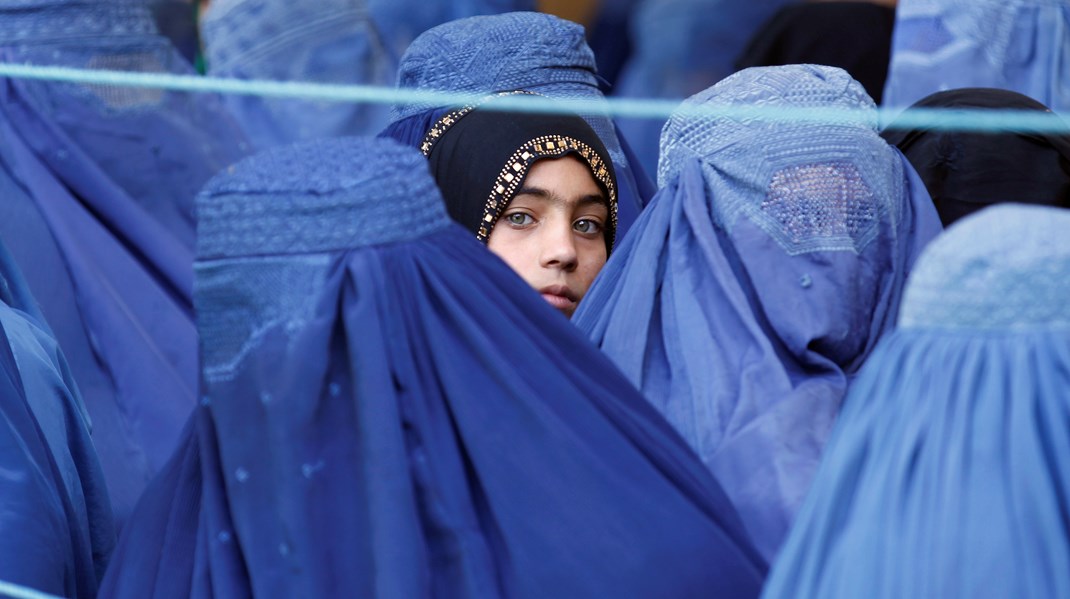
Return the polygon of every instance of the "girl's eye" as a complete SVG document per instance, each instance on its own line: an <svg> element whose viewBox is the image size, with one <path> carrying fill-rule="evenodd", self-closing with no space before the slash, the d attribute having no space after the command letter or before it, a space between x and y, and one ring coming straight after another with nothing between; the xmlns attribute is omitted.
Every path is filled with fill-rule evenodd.
<svg viewBox="0 0 1070 599"><path fill-rule="evenodd" d="M528 214L521 212L517 212L506 215L505 218L510 224L518 226L525 226L533 223L534 219Z"/></svg>
<svg viewBox="0 0 1070 599"><path fill-rule="evenodd" d="M585 234L595 234L601 231L601 224L596 221L589 219L581 219L574 223L573 227L577 232Z"/></svg>

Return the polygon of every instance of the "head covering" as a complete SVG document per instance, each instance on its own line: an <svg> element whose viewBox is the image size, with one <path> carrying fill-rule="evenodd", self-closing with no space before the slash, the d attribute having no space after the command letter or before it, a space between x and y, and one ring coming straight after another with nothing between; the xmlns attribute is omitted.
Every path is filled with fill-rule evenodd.
<svg viewBox="0 0 1070 599"><path fill-rule="evenodd" d="M632 54L620 73L613 91L614 96L628 98L656 98L682 100L707 88L734 72L734 62L763 23L773 16L780 7L799 0L636 0L631 21ZM656 118L619 118L621 134L636 152L638 164L648 172L655 172L658 162L658 142L665 120Z"/></svg>
<svg viewBox="0 0 1070 599"><path fill-rule="evenodd" d="M617 222L617 186L608 152L596 134L582 118L572 115L507 112L496 110L491 100L476 107L468 107L447 113L430 129L420 149L429 159L432 174L441 189L449 215L485 243L502 213L521 187L532 165L539 160L573 156L582 162L605 195L609 217L605 232L607 253L611 250Z"/></svg>
<svg viewBox="0 0 1070 599"><path fill-rule="evenodd" d="M118 548L102 594L119 597L185 597L213 591L230 596L525 597L755 596L763 570L726 498L685 445L595 348L509 269L448 217L420 153L383 139L317 141L254 156L209 184L201 196L197 305L202 348L203 397L187 443L139 507Z"/></svg>
<svg viewBox="0 0 1070 599"><path fill-rule="evenodd" d="M110 506L102 472L90 439L89 419L63 355L10 255L0 243L0 473L0 496L3 502L0 519L0 580L56 595L79 598L95 598L99 580L115 541Z"/></svg>
<svg viewBox="0 0 1070 599"><path fill-rule="evenodd" d="M815 66L748 68L688 100L665 127L659 171L660 192L595 281L573 319L619 366L694 447L737 506L759 549L768 557L774 555L809 484L850 379L894 321L905 278L922 246L939 232L939 221L923 186L899 154L877 135L875 107L860 85L838 68ZM865 116L841 123L790 123L695 116L695 110L744 102L789 108L855 109Z"/></svg>
<svg viewBox="0 0 1070 599"><path fill-rule="evenodd" d="M475 15L534 8L534 0L470 0L428 3L411 0L319 0L313 3L289 0L214 0L202 22L209 73L220 77L337 84L393 86L397 75L398 59L412 40L424 31L443 22ZM245 95L229 95L225 100L258 148L307 139L376 133L389 122L389 106L382 104L279 99Z"/></svg>
<svg viewBox="0 0 1070 599"><path fill-rule="evenodd" d="M880 104L890 59L892 34L895 21L895 8L868 1L819 1L794 4L783 7L760 28L736 61L736 68L741 69L758 66L775 66L793 64L819 64L842 68L861 84L876 103Z"/></svg>
<svg viewBox="0 0 1070 599"><path fill-rule="evenodd" d="M1067 528L1070 439L1070 302L1070 212L1044 207L1007 205L994 207L956 223L924 252L907 287L898 328L881 343L850 393L814 485L776 566L764 597L1069 597L1070 579L1065 574L1070 552Z"/></svg>
<svg viewBox="0 0 1070 599"><path fill-rule="evenodd" d="M1066 22L1070 17L1070 4L1065 0L899 0L884 104L891 107L905 107L935 92L956 88L985 87L1013 90L1035 99L1057 111L1070 110L1070 93L1066 92L1070 66L1063 50L1070 41Z"/></svg>
<svg viewBox="0 0 1070 599"><path fill-rule="evenodd" d="M402 58L398 76L398 87L472 94L490 94L519 90L529 91L553 98L582 99L598 102L605 100L599 85L593 53L586 43L582 26L548 14L517 12L457 20L431 29L415 39ZM653 192L653 186L628 157L630 150L622 145L612 121L604 114L584 112L583 116L602 141L614 165L619 187L619 211L618 236L623 235ZM426 102L395 106L392 124L380 135L417 147L433 124L450 110Z"/></svg>
<svg viewBox="0 0 1070 599"><path fill-rule="evenodd" d="M196 337L192 317L193 197L204 181L242 155L244 141L216 96L145 89L13 79L1 81L0 124L0 236L18 261L67 358L95 424L94 440L104 465L117 514L128 511L148 479L170 454L196 397ZM5 62L187 74L191 69L157 33L148 6L131 0L19 0L0 7L0 60Z"/></svg>
<svg viewBox="0 0 1070 599"><path fill-rule="evenodd" d="M923 129L901 129L893 122L881 135L898 147L911 162L925 183L945 226L964 216L995 203L1012 202L1070 207L1070 135L1049 133L977 133ZM1016 92L995 89L971 88L936 93L916 103L913 108L994 109L1049 111L1045 106Z"/></svg>
<svg viewBox="0 0 1070 599"><path fill-rule="evenodd" d="M389 85L393 83L397 57L391 37L382 31L373 11L374 2L363 0L317 0L313 2L286 0L214 0L203 17L202 30L209 75L229 78L341 84ZM247 95L229 95L225 101L255 144L261 148L312 138L375 133L385 124L389 108L379 104L281 99Z"/></svg>

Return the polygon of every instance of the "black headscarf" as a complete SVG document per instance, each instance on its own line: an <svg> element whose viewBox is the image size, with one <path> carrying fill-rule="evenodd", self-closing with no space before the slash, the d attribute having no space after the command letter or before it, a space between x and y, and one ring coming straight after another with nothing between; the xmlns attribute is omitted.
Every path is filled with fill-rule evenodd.
<svg viewBox="0 0 1070 599"><path fill-rule="evenodd" d="M894 121L881 135L900 149L918 172L932 197L945 226L964 216L995 203L1010 202L1070 207L1070 136L1059 134L987 133L955 132L897 128ZM918 108L1002 109L1049 111L1044 105L1024 95L1007 90L980 88L965 88L932 94L912 106Z"/></svg>
<svg viewBox="0 0 1070 599"><path fill-rule="evenodd" d="M777 66L793 64L818 64L842 68L863 85L869 95L880 104L890 59L893 29L896 9L867 2L805 2L784 7L760 28L736 63L737 69L759 66Z"/></svg>
<svg viewBox="0 0 1070 599"><path fill-rule="evenodd" d="M429 159L431 171L443 194L449 215L485 243L498 218L521 187L533 162L573 155L586 165L607 199L609 218L605 231L607 253L612 247L617 218L617 197L615 176L608 152L593 129L581 117L572 115L505 112L492 109L494 99L474 107L467 107L446 114L431 128L420 149Z"/></svg>

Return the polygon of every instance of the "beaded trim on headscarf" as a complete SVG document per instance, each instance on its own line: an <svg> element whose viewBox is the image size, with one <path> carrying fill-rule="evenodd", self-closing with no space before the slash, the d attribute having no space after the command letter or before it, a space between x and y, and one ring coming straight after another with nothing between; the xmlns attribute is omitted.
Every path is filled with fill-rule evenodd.
<svg viewBox="0 0 1070 599"><path fill-rule="evenodd" d="M516 95L524 95L539 96L540 94L524 90L515 90L493 94L483 98L480 101L449 112L440 118L431 128L425 136L420 146L421 151L425 157L429 156L435 144L445 132L449 130L455 123L474 109L495 98Z"/></svg>
<svg viewBox="0 0 1070 599"><path fill-rule="evenodd" d="M484 206L484 215L476 238L485 243L491 230L521 183L524 179L531 164L540 159L557 157L575 152L585 160L593 175L603 186L609 195L608 201L609 215L613 233L617 227L617 204L616 191L609 170L600 156L587 144L570 137L558 135L539 136L525 143L512 155L495 180L492 190ZM612 247L613 239L607 239L607 246Z"/></svg>
<svg viewBox="0 0 1070 599"><path fill-rule="evenodd" d="M477 239L485 244L490 233L518 186L525 178L528 170L535 161L546 158L555 158L570 153L575 153L582 157L595 178L606 190L612 236L617 228L617 192L608 167L596 151L587 144L571 137L557 135L539 136L525 143L509 158L493 184L491 193L484 205L484 212ZM485 98L478 103L466 106L448 113L439 119L426 134L420 148L425 157L429 157L436 143L455 123L473 110L489 100L497 97L522 94L529 95L539 95L532 92L519 90L499 93ZM613 238L607 240L607 247L612 247Z"/></svg>

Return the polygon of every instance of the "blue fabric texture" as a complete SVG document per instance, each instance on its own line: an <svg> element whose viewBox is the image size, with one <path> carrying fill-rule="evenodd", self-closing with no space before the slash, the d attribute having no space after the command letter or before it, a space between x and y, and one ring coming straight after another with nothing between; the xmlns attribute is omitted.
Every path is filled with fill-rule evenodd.
<svg viewBox="0 0 1070 599"><path fill-rule="evenodd" d="M1022 93L1057 111L1070 111L1070 57L1066 50L1070 40L1070 2L1062 0L903 0L898 3L890 66L883 99L885 106L904 108L933 93L956 88L977 87L1001 88Z"/></svg>
<svg viewBox="0 0 1070 599"><path fill-rule="evenodd" d="M309 596L426 597L756 597L764 569L727 498L686 445L595 348L466 231L450 222L421 154L389 140L342 139L311 142L255 156L209 184L199 199L201 234L197 273L197 308L203 360L203 398L181 450L152 486L125 532L104 584L103 597Z"/></svg>
<svg viewBox="0 0 1070 599"><path fill-rule="evenodd" d="M584 28L577 24L551 15L528 12L516 12L498 15L474 17L443 24L424 33L414 40L402 58L398 74L398 87L488 95L505 91L524 90L555 98L571 98L598 101L605 100L599 85L594 55L586 43ZM603 114L587 113L581 115L592 127L606 146L615 167L619 190L618 239L625 233L649 199L650 184L646 180L647 175L628 160L612 120ZM415 103L395 106L389 136L417 147L427 130L417 137L411 130L403 138L393 123L408 121L411 125L424 121L419 117L442 108L426 104Z"/></svg>
<svg viewBox="0 0 1070 599"><path fill-rule="evenodd" d="M1070 311L1065 300L1070 292L1070 212L1050 207L998 205L956 222L922 254L904 297L899 327L880 344L849 395L815 482L773 572L764 597L1070 597L1068 528L1070 464Z"/></svg>
<svg viewBox="0 0 1070 599"><path fill-rule="evenodd" d="M398 60L410 42L422 32L444 22L468 16L534 8L534 0L471 0L433 3L395 0L318 0L314 2L296 2L292 0L214 0L204 17L202 25L209 74L221 77L338 84L393 85L397 76ZM307 139L378 133L389 121L390 106L381 104L322 102L265 98L232 94L225 100L258 148Z"/></svg>
<svg viewBox="0 0 1070 599"><path fill-rule="evenodd" d="M152 474L166 461L195 402L197 376L195 328L192 313L194 227L193 198L205 180L244 154L242 136L217 97L128 88L4 79L0 83L0 185L0 235L21 267L65 354L95 425L94 441L104 465L115 509L120 517L129 510ZM0 59L8 62L152 72L190 73L190 68L157 33L147 6L133 1L21 1L0 7Z"/></svg>
<svg viewBox="0 0 1070 599"><path fill-rule="evenodd" d="M0 243L0 494L3 506L0 515L0 580L52 594L78 598L95 597L98 583L115 542L112 513L102 472L90 438L90 421L65 360L11 256Z"/></svg>
<svg viewBox="0 0 1070 599"><path fill-rule="evenodd" d="M781 8L798 0L638 0L631 21L632 55L619 74L612 95L631 98L647 98L684 99L705 89L734 72L735 62L759 28ZM665 122L661 119L620 118L618 122L623 136L635 150L641 167L652 173L658 164L658 139Z"/></svg>
<svg viewBox="0 0 1070 599"><path fill-rule="evenodd" d="M733 500L764 556L774 556L810 483L850 379L895 320L904 281L922 247L940 231L939 220L924 187L902 156L877 135L874 105L860 85L838 68L796 65L743 70L693 98L670 120L662 137L661 190L606 265L573 318L692 445ZM803 108L842 106L874 113L873 123L787 124L694 116L690 109L740 103Z"/></svg>

